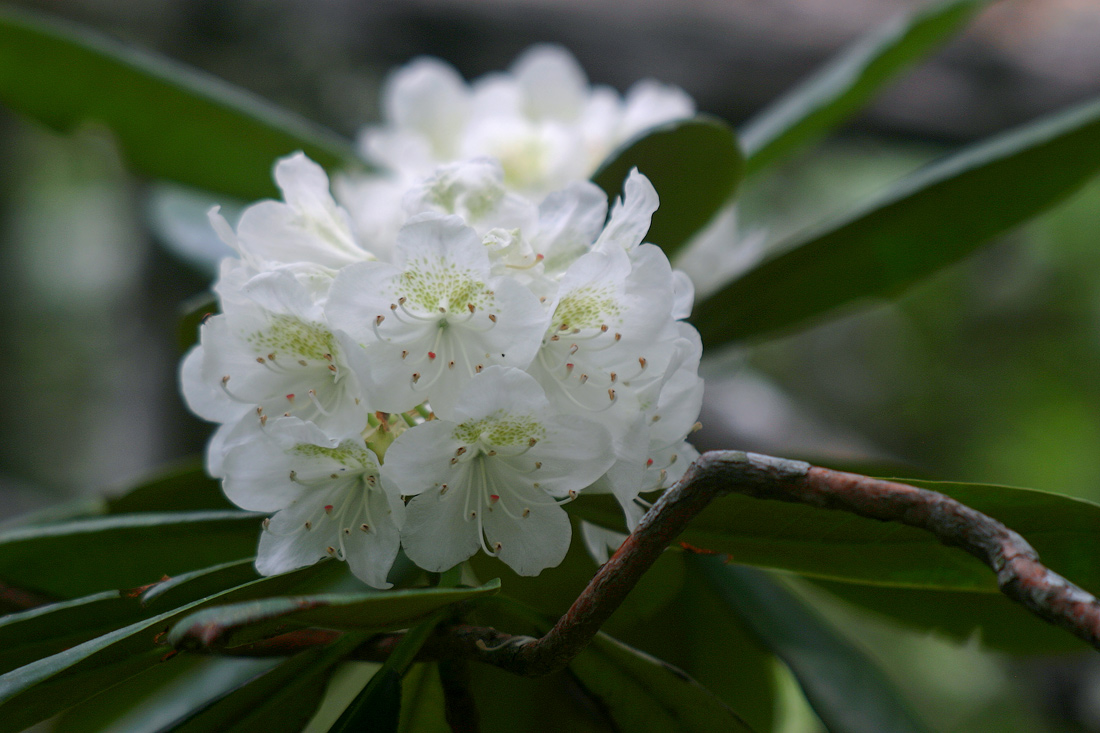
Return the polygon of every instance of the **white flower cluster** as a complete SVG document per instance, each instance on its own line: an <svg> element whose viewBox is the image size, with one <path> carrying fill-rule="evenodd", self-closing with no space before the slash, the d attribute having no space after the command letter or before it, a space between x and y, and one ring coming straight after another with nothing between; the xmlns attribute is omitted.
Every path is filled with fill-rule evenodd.
<svg viewBox="0 0 1100 733"><path fill-rule="evenodd" d="M661 117L646 105L667 97L676 116L684 112L683 94L651 85L640 87L624 102L607 90L589 90L571 58L559 49L538 47L520 59L513 74L484 79L470 90L447 66L419 60L396 74L387 92L389 126L368 132L367 145L389 170L351 184L358 194L336 203L323 170L300 153L279 161L274 172L284 200L260 202L245 210L235 230L214 210L210 218L219 235L241 255L223 262L216 287L222 313L207 320L180 370L184 394L193 412L220 425L208 448L208 467L234 504L270 514L261 537L256 567L266 575L332 558L344 559L362 581L381 589L400 546L417 565L433 572L448 569L482 549L527 576L560 563L570 543L570 522L560 506L582 491L614 493L633 524L641 514L637 494L669 485L697 455L684 440L696 420L702 397L698 333L683 321L691 309L692 286L656 246L642 243L659 200L647 178L634 170L609 216L606 195L584 178L621 138ZM381 211L397 223L392 230L371 226Z"/></svg>

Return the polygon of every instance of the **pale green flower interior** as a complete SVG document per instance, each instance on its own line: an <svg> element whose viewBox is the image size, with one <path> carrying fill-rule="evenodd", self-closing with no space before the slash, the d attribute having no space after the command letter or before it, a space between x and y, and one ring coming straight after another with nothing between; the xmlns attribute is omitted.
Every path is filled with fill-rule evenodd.
<svg viewBox="0 0 1100 733"><path fill-rule="evenodd" d="M586 285L571 291L561 298L555 311L554 318L555 323L561 326L580 329L595 328L605 324L609 318L617 317L621 313L622 309L611 288Z"/></svg>
<svg viewBox="0 0 1100 733"><path fill-rule="evenodd" d="M448 180L441 180L432 187L428 198L429 202L440 207L449 213L456 213L457 200L460 193L465 193L463 204L470 218L476 220L484 218L496 206L503 196L503 189L496 187L487 187L471 190L466 190L460 185Z"/></svg>
<svg viewBox="0 0 1100 733"><path fill-rule="evenodd" d="M399 291L411 304L426 310L463 308L470 304L480 308L490 297L486 284L480 280L469 270L461 269L452 263L440 262L428 262L422 259L408 262L408 268L400 277Z"/></svg>
<svg viewBox="0 0 1100 733"><path fill-rule="evenodd" d="M331 332L318 324L303 321L291 315L273 315L270 328L256 332L246 338L247 342L261 351L275 353L290 353L311 359L322 359L336 351L334 338Z"/></svg>
<svg viewBox="0 0 1100 733"><path fill-rule="evenodd" d="M345 441L335 448L306 443L298 444L291 449L292 454L308 458L327 458L344 466L354 468L368 467L373 468L375 464L364 448L352 441Z"/></svg>
<svg viewBox="0 0 1100 733"><path fill-rule="evenodd" d="M453 438L466 444L474 444L485 434L487 442L496 446L507 446L527 444L532 440L541 440L546 436L546 431L542 424L530 416L522 416L510 415L499 412L495 415L480 419L463 422L454 429Z"/></svg>

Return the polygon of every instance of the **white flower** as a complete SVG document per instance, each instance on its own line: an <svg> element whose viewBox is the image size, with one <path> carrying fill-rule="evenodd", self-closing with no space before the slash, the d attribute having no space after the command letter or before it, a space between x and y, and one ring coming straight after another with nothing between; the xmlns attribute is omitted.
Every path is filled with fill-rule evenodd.
<svg viewBox="0 0 1100 733"><path fill-rule="evenodd" d="M188 359L183 382L184 394L192 408L206 418L229 422L242 405L246 414L253 413L262 421L288 414L313 422L337 435L363 430L366 424L366 407L362 402L357 379L344 357L345 348L324 321L323 311L303 284L290 272L278 270L253 276L236 293L226 287L220 288L223 314L209 319L201 328L201 345ZM222 404L216 411L210 404Z"/></svg>
<svg viewBox="0 0 1100 733"><path fill-rule="evenodd" d="M325 309L330 322L364 346L363 381L372 409L401 413L427 400L438 411L453 403L459 390L477 373L494 364L526 367L534 356L548 319L544 307L528 289L513 279L491 277L489 255L479 236L458 217L423 215L407 224L399 233L395 264L375 262L347 266L336 278Z"/></svg>
<svg viewBox="0 0 1100 733"><path fill-rule="evenodd" d="M590 87L581 67L565 48L538 44L519 56L507 74L490 74L468 86L452 67L436 59L419 58L392 74L383 92L385 125L366 129L360 144L367 159L391 171L427 175L437 164L484 156L496 157L502 164L507 185L514 190L540 196L578 180L587 179L614 149L647 128L672 120L690 117L694 112L693 101L681 90L651 81L638 82L623 99L610 87Z"/></svg>
<svg viewBox="0 0 1100 733"><path fill-rule="evenodd" d="M426 212L459 215L467 225L483 236L490 228L515 229L533 229L538 217L538 209L533 202L505 188L503 170L498 162L490 158L476 158L472 160L441 165L431 175L409 189L404 198L404 209L410 217Z"/></svg>
<svg viewBox="0 0 1100 733"><path fill-rule="evenodd" d="M272 575L315 563L326 556L347 561L354 575L375 588L389 588L386 577L399 548L399 531L404 521L405 507L396 491L390 489L379 475L379 461L358 434L332 439L316 426L293 417L282 417L263 426L255 423L247 439L229 450L226 456L224 488L228 498L243 509L276 513L265 522L255 566L262 575Z"/></svg>
<svg viewBox="0 0 1100 733"><path fill-rule="evenodd" d="M605 472L611 463L610 438L600 426L581 418L554 414L540 387L530 376L515 368L491 367L470 380L451 413L406 431L389 447L383 473L405 495L413 495L401 541L413 562L428 570L442 571L472 556L479 547L501 559L521 575L534 575L561 562L567 551L571 533L569 519L558 503L570 498Z"/></svg>
<svg viewBox="0 0 1100 733"><path fill-rule="evenodd" d="M650 180L635 168L630 171L624 186L624 196L616 201L612 209L610 219L592 248L597 250L612 247L620 247L629 253L633 252L643 241L650 227L652 216L659 206L658 196Z"/></svg>
<svg viewBox="0 0 1100 733"><path fill-rule="evenodd" d="M249 207L243 212L235 233L216 208L210 212L211 223L221 238L238 252L247 264L260 271L287 264L306 263L334 270L353 262L373 259L373 255L360 247L352 233L350 219L347 212L335 202L329 190L329 180L322 168L299 152L278 161L275 167L275 178L286 202L263 201Z"/></svg>

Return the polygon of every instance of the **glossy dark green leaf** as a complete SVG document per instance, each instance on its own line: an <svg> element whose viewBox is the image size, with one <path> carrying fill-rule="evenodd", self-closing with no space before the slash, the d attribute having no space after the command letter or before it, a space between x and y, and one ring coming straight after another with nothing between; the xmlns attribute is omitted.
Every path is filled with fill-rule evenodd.
<svg viewBox="0 0 1100 733"><path fill-rule="evenodd" d="M1095 176L1100 167L1100 100L1049 117L965 149L908 176L845 218L797 236L775 248L775 253L698 305L691 318L709 347L791 330L861 298L894 296L908 286L973 252L977 247L1059 203Z"/></svg>
<svg viewBox="0 0 1100 733"><path fill-rule="evenodd" d="M181 574L152 585L140 595L140 602L144 608L155 611L166 610L260 578L254 567L254 558L241 559Z"/></svg>
<svg viewBox="0 0 1100 733"><path fill-rule="evenodd" d="M711 733L715 731L744 732L752 731L729 707L679 669L602 634L596 636L588 647L570 663L569 668L588 694L598 701L620 729L640 733Z"/></svg>
<svg viewBox="0 0 1100 733"><path fill-rule="evenodd" d="M849 603L918 631L946 637L962 644L975 639L984 647L1013 654L1026 655L1082 652L1089 648L1085 643L1066 631L1043 621L1019 604L1000 594L967 592L933 591L922 589L896 588L816 580L812 584Z"/></svg>
<svg viewBox="0 0 1100 733"><path fill-rule="evenodd" d="M54 733L101 733L108 731L131 733L157 733L169 729L181 718L212 704L230 690L234 690L281 663L281 659L255 659L189 655L175 660L170 664L156 665L67 710L53 729Z"/></svg>
<svg viewBox="0 0 1100 733"><path fill-rule="evenodd" d="M736 563L782 569L814 577L888 586L998 593L993 572L971 555L939 543L931 533L898 524L866 519L849 513L819 509L804 505L732 495L717 499L698 515L677 539L698 547L730 554ZM1100 504L1035 490L985 485L898 480L942 492L1005 523L1032 543L1048 566L1089 590L1100 590L1100 557L1080 550L1100 543ZM610 528L622 528L622 512L612 497L583 496L565 507L582 518Z"/></svg>
<svg viewBox="0 0 1100 733"><path fill-rule="evenodd" d="M269 597L258 601L211 608L184 618L174 625L168 637L173 646L184 649L217 646L231 647L298 627L318 626L343 630L376 630L401 628L441 608L453 603L495 593L499 590L500 582L494 579L477 589L430 588L286 597Z"/></svg>
<svg viewBox="0 0 1100 733"><path fill-rule="evenodd" d="M275 195L271 172L275 159L300 149L325 167L339 167L355 161L353 146L333 133L214 78L161 57L146 53L83 29L11 9L0 10L0 103L64 133L91 121L111 128L133 169L146 174L248 199Z"/></svg>
<svg viewBox="0 0 1100 733"><path fill-rule="evenodd" d="M349 633L325 647L308 650L293 656L277 666L237 686L222 690L222 694L204 705L191 711L163 729L164 733L249 733L256 731L267 733L299 733L313 716L335 666L364 639L360 636Z"/></svg>
<svg viewBox="0 0 1100 733"><path fill-rule="evenodd" d="M260 529L259 516L242 512L212 511L115 515L42 526L14 529L0 534L0 581L55 596L72 598L109 589L131 588L146 585L174 575L254 555Z"/></svg>
<svg viewBox="0 0 1100 733"><path fill-rule="evenodd" d="M722 599L746 622L756 635L786 663L798 681L807 699L830 733L931 733L869 656L827 623L819 614L762 572L754 569L727 565L717 558L693 558L710 580Z"/></svg>
<svg viewBox="0 0 1100 733"><path fill-rule="evenodd" d="M193 612L217 603L230 603L286 592L299 586L319 571L315 566L295 572L254 581L112 631L48 657L43 658L0 676L0 732L17 731L57 713L159 663L170 664L175 657L164 641L165 632L177 621Z"/></svg>
<svg viewBox="0 0 1100 733"><path fill-rule="evenodd" d="M90 596L52 604L0 617L0 673L4 673L40 658L51 655L103 633L128 624L145 615L137 597L125 597L117 591L107 591Z"/></svg>
<svg viewBox="0 0 1100 733"><path fill-rule="evenodd" d="M778 99L744 125L740 133L750 175L800 146L826 133L859 110L900 73L912 64L938 48L968 23L975 14L989 4L989 0L951 0L922 8L911 15L898 16L845 50L811 77Z"/></svg>
<svg viewBox="0 0 1100 733"><path fill-rule="evenodd" d="M409 630L363 689L348 706L330 729L330 733L355 733L366 730L376 731L380 733L398 733L402 704L402 679L414 658L446 613L440 612Z"/></svg>
<svg viewBox="0 0 1100 733"><path fill-rule="evenodd" d="M423 663L413 665L406 673L402 681L400 719L398 729L399 733L451 733L451 727L446 723L444 696L437 663Z"/></svg>
<svg viewBox="0 0 1100 733"><path fill-rule="evenodd" d="M591 179L611 197L621 196L627 174L635 167L650 179L660 198L660 207L654 215L645 241L660 245L670 256L710 221L722 206L732 198L743 176L743 161L735 134L727 124L715 118L700 116L693 119L668 123L646 132L611 155Z"/></svg>
<svg viewBox="0 0 1100 733"><path fill-rule="evenodd" d="M162 468L130 490L107 501L107 512L113 514L122 514L142 512L196 511L211 510L231 510L235 508L225 497L218 481L209 477L204 470L202 458L195 456Z"/></svg>

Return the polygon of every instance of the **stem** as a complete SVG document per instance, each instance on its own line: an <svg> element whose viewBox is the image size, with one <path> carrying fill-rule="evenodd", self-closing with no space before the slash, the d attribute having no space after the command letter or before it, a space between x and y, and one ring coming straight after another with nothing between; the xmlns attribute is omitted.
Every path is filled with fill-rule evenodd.
<svg viewBox="0 0 1100 733"><path fill-rule="evenodd" d="M1036 552L1021 536L1003 524L940 493L893 482L812 466L806 463L735 451L713 451L703 454L652 507L614 555L601 568L569 609L542 638L508 635L491 628L459 625L441 629L424 645L418 659L470 659L485 662L523 676L541 676L562 669L581 652L667 546L712 500L733 492L763 499L801 503L824 509L843 511L883 521L893 521L928 531L946 545L959 547L980 559L995 572L1000 591L1042 619L1064 629L1100 649L1100 603L1092 595L1042 565ZM359 659L385 659L401 636L391 634L374 637L355 651Z"/></svg>

